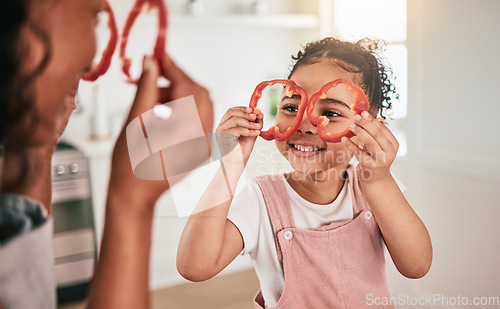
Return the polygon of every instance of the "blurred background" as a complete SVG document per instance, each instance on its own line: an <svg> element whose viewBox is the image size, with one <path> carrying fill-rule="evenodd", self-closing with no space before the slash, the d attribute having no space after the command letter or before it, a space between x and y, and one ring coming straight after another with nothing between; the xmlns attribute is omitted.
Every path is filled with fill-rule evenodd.
<svg viewBox="0 0 500 309"><path fill-rule="evenodd" d="M341 0L168 0L169 18L167 49L182 68L197 81L209 89L215 106L215 125L229 107L248 104L253 89L260 81L286 77L294 55L308 42L330 35L351 41L366 37L384 39L388 45L382 56L393 69L400 98L394 105L394 111L389 124L401 144L397 159L393 166L393 174L408 188L405 194L428 228L434 245L434 260L431 270L424 279L414 280L401 277L388 257L387 267L393 296L425 297L438 294L444 297L496 297L497 302L488 308L500 308L500 223L500 131L498 127L500 71L500 2L496 0ZM86 153L89 160L90 179L95 226L98 238L102 231L105 197L112 147L135 94L135 87L124 82L120 72L118 53L115 54L110 71L94 83L81 82L78 97L79 110L72 116L64 138ZM186 220L177 216L172 196L167 193L159 202L155 219L151 274L151 288L159 291L186 283L175 270L175 258L178 241ZM156 35L156 16L154 11L140 16L133 29L127 51L134 59L132 73L139 76L142 55L151 51ZM287 170L287 165L276 155L272 165L264 157L273 156L274 143L258 139L256 149L247 168L245 177ZM249 291L241 302L252 308L251 299L257 288L255 278L248 279L251 263L247 257L239 257L218 276L230 276L232 286L245 285ZM110 0L120 30L132 4L133 0ZM442 302L430 304L407 304L398 308L458 308ZM101 50L107 42L106 16L103 14L98 30ZM217 296L222 302L231 297L231 290L225 289ZM204 292L196 291L201 299Z"/></svg>

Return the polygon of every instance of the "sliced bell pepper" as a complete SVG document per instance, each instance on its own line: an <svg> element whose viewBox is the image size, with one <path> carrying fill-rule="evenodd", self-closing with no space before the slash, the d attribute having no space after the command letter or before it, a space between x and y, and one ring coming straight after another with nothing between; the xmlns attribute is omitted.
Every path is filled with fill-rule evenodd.
<svg viewBox="0 0 500 309"><path fill-rule="evenodd" d="M318 99L324 99L328 90L337 86L343 84L354 93L354 100L351 109L355 115L361 114L361 112L369 108L369 102L363 90L352 82L344 79L337 79L326 84L316 93L309 99L304 89L291 80L274 80L261 82L255 89L252 95L250 102L249 107L255 110L258 102L262 95L262 91L268 86L276 84L282 84L287 86L287 95L298 92L301 96L301 101L295 122L283 132L281 134L277 126L272 126L268 131L261 131L260 136L267 140L275 139L279 141L289 140L296 131L297 131L305 111L307 111L307 116L309 121L318 128L318 134L325 142L339 142L343 136L350 137L354 136L351 130L347 129L336 134L324 132L326 125L331 121L325 116L317 116L313 114L314 107Z"/></svg>
<svg viewBox="0 0 500 309"><path fill-rule="evenodd" d="M128 37L135 21L139 15L144 5L149 5L150 10L151 9L156 7L158 12L158 31L153 55L162 69L162 61L165 50L166 38L166 31L168 23L167 16L167 10L163 0L136 0L136 1L125 22L122 34L119 51L119 55L122 62L122 70L125 75L128 82L132 83L136 83L136 80L133 80L130 74L131 59L126 56L126 47L128 43ZM164 72L161 73L165 76Z"/></svg>
<svg viewBox="0 0 500 309"><path fill-rule="evenodd" d="M320 99L326 99L326 94L330 89L342 84L343 84L354 93L353 105L351 105L351 109L355 115L361 114L362 111L367 110L369 106L369 102L363 90L352 82L344 79L337 79L326 84L316 93L309 99L307 110L307 116L309 120L318 130L318 134L324 141L337 143L340 142L342 137L345 136L349 138L354 136L354 133L348 128L340 133L327 133L324 131L326 126L331 121L325 116L317 116L313 114L315 103Z"/></svg>
<svg viewBox="0 0 500 309"><path fill-rule="evenodd" d="M103 10L108 14L108 27L110 31L110 37L107 45L105 49L102 54L100 62L96 65L92 71L83 75L81 79L88 81L94 81L98 79L102 75L107 72L111 62L112 57L116 48L117 43L118 39L118 32L113 12L110 5L107 0L104 4Z"/></svg>
<svg viewBox="0 0 500 309"><path fill-rule="evenodd" d="M282 84L286 86L286 95L288 96L294 93L298 93L301 97L301 103L300 103L296 118L291 126L287 128L284 132L280 132L277 126L275 125L271 127L266 131L261 131L260 136L266 140L271 140L275 139L279 141L284 141L290 139L292 135L296 132L303 118L304 113L307 106L308 98L307 93L292 80L272 80L262 82L256 87L252 95L250 102L249 107L253 109L257 109L257 104L262 95L263 90L268 86L271 86L277 84Z"/></svg>

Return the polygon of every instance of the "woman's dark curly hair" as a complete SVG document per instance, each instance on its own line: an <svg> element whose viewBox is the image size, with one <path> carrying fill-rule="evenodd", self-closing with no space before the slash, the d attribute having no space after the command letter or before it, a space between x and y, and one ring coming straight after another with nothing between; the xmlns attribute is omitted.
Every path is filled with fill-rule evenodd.
<svg viewBox="0 0 500 309"><path fill-rule="evenodd" d="M18 182L22 183L27 174L28 164L26 157L25 141L30 138L23 132L17 132L15 128L26 114L31 113L34 125L38 119L33 100L33 85L35 80L43 71L46 67L50 58L50 41L46 32L35 22L30 20L31 1L41 1L39 0L4 0L3 7L0 11L0 156L4 145L8 142L10 151L17 153L21 162L21 169ZM21 64L25 62L29 51L21 40L22 29L27 29L37 37L45 46L45 51L42 61L30 72L21 72Z"/></svg>
<svg viewBox="0 0 500 309"><path fill-rule="evenodd" d="M377 40L363 39L355 43L343 41L330 37L321 40L312 42L307 44L303 51L299 51L297 55L292 56L294 61L288 78L290 78L296 70L302 66L312 64L317 62L324 58L331 59L338 65L348 72L358 73L362 74L363 81L361 86L367 95L370 102L370 111L374 114L379 115L385 119L392 106L392 101L398 98L393 81L393 74L391 68L383 64L381 60L376 54L386 43Z"/></svg>

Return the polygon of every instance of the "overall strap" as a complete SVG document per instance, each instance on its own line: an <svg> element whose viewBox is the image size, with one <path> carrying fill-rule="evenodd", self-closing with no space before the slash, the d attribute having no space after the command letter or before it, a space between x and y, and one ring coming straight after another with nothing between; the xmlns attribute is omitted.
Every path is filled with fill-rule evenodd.
<svg viewBox="0 0 500 309"><path fill-rule="evenodd" d="M275 234L285 228L295 228L295 224L289 201L289 197L286 188L280 175L264 175L256 177L256 180L261 190Z"/></svg>
<svg viewBox="0 0 500 309"><path fill-rule="evenodd" d="M262 192L264 200L270 221L274 236L274 240L277 253L278 259L283 270L282 259L282 254L280 246L277 242L276 238L279 231L286 228L295 228L295 224L289 201L289 197L280 175L263 175L255 178Z"/></svg>

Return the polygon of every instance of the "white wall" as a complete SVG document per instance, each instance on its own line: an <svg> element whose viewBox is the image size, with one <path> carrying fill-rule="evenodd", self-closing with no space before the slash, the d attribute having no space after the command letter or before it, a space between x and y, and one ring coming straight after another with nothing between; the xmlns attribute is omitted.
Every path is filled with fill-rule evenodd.
<svg viewBox="0 0 500 309"><path fill-rule="evenodd" d="M495 296L500 298L500 223L500 135L498 116L500 112L499 88L500 54L500 2L495 0L408 0L408 31L409 81L408 116L405 124L408 135L408 157L398 163L395 169L406 181L409 188L408 197L428 227L434 245L434 261L429 274L421 280L410 281L401 279L395 275L391 276L393 292L420 296L442 294L447 297L465 296L470 297ZM441 303L437 302L428 308L440 308Z"/></svg>

